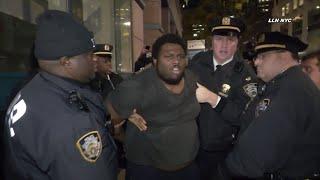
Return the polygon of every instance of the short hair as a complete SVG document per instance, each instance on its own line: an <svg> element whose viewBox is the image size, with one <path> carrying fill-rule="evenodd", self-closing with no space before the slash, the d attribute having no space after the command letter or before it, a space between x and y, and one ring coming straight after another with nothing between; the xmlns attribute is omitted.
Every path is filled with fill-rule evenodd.
<svg viewBox="0 0 320 180"><path fill-rule="evenodd" d="M184 39L183 40L180 36L173 34L166 34L158 38L152 46L152 56L154 59L158 59L159 53L162 46L167 43L179 44L183 49L185 54L187 53L187 45Z"/></svg>
<svg viewBox="0 0 320 180"><path fill-rule="evenodd" d="M320 69L320 50L316 50L318 51L315 51L306 55L302 58L302 61L305 61L309 59L316 58L318 62L317 63L317 64Z"/></svg>

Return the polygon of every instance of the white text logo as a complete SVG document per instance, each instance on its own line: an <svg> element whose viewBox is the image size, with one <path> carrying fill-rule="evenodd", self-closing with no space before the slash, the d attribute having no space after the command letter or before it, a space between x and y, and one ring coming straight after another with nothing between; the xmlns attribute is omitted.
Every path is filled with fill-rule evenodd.
<svg viewBox="0 0 320 180"><path fill-rule="evenodd" d="M294 20L291 18L269 18L268 21L268 23L290 23Z"/></svg>

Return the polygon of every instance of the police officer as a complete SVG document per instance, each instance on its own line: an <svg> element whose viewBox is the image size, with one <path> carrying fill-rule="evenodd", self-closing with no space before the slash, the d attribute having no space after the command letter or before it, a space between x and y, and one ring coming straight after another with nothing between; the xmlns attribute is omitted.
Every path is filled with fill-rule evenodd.
<svg viewBox="0 0 320 180"><path fill-rule="evenodd" d="M267 179L312 179L319 178L320 164L320 143L319 139L320 133L320 92L307 75L304 74L298 62L299 60L298 53L306 49L307 45L296 38L276 32L270 32L259 35L257 44L255 48L257 55L255 62L258 77L262 79L266 84L262 95L258 97L260 101L255 108L255 117L248 127L239 138L234 150L230 153L226 159L226 168L232 176L242 176L253 178L265 177Z"/></svg>
<svg viewBox="0 0 320 180"><path fill-rule="evenodd" d="M304 57L303 57L301 65L302 65L304 72L308 74L308 75L316 85L320 91L320 50L318 50L316 51L308 54Z"/></svg>
<svg viewBox="0 0 320 180"><path fill-rule="evenodd" d="M223 160L231 148L240 123L239 117L247 104L253 99L256 94L256 78L253 70L236 52L238 48L238 44L240 35L244 30L245 26L239 18L224 17L214 19L212 23L212 50L198 54L190 62L189 68L199 76L199 87L203 86L213 92L209 94L203 93L200 87L197 91L198 101L202 102L201 109L198 119L200 138L201 144L197 159L198 164L200 168L202 179L209 179L209 175L219 162ZM208 101L210 103L203 103Z"/></svg>
<svg viewBox="0 0 320 180"><path fill-rule="evenodd" d="M137 73L142 71L146 68L150 67L151 66L153 61L152 56L152 54L150 50L150 46L145 46L140 55L138 59L135 63L135 72L137 72Z"/></svg>
<svg viewBox="0 0 320 180"><path fill-rule="evenodd" d="M87 86L90 79L94 77L96 68L95 60L92 53L95 45L92 35L85 27L74 19L70 14L55 10L48 10L38 17L35 45L35 54L39 62L40 72L28 83L19 92L11 104L7 112L5 128L6 168L6 179L53 179L57 180L64 179L116 179L116 153L114 143L105 126L106 114L101 97Z"/></svg>
<svg viewBox="0 0 320 180"><path fill-rule="evenodd" d="M121 76L113 72L112 71L112 62L111 64L113 46L109 44L97 44L94 53L97 57L97 67L98 71L97 71L95 79L92 82L93 88L96 89L102 96L104 100L110 92L115 89L116 86L123 80Z"/></svg>

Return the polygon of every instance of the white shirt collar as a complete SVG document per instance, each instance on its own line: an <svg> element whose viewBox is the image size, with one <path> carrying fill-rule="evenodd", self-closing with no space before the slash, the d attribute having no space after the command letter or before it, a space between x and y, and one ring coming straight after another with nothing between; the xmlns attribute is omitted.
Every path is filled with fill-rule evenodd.
<svg viewBox="0 0 320 180"><path fill-rule="evenodd" d="M216 60L214 56L213 57L214 71L216 70L216 66L219 65L223 66L227 64L233 60L233 56L229 59L224 62L225 63L219 64Z"/></svg>

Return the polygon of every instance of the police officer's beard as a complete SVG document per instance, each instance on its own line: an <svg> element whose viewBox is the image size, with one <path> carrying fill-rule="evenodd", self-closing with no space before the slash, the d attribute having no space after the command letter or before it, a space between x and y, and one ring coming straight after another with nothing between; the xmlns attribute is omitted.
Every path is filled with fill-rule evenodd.
<svg viewBox="0 0 320 180"><path fill-rule="evenodd" d="M161 80L162 80L166 83L172 85L177 85L182 79L184 75L184 71L176 78L175 79L168 77L165 76L161 73L160 73L158 68L156 68L156 71Z"/></svg>

